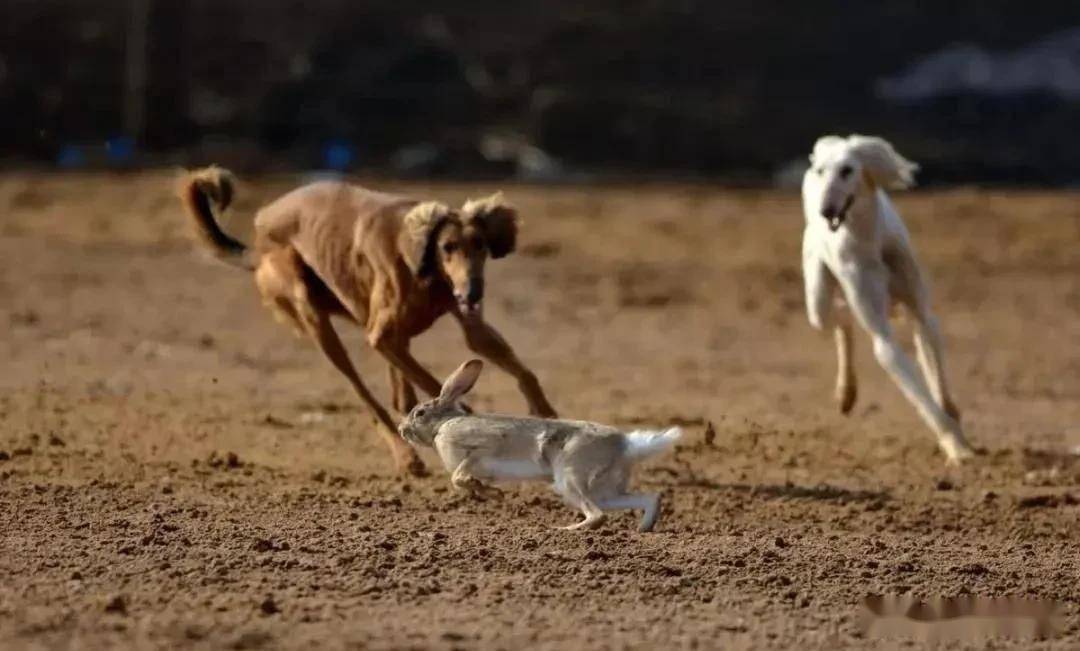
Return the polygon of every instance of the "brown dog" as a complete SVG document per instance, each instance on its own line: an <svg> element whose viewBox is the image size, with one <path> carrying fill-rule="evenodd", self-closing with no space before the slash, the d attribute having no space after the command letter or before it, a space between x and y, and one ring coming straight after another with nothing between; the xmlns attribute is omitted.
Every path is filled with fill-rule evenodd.
<svg viewBox="0 0 1080 651"><path fill-rule="evenodd" d="M365 327L368 343L389 361L394 409L406 415L417 402L414 385L432 397L440 393L441 383L411 356L408 343L448 311L461 323L468 347L515 377L533 415L556 417L535 376L518 359L509 345L481 316L485 259L504 257L514 250L517 231L517 213L497 195L466 203L459 211L437 202L425 202L377 192L339 182L318 182L296 189L259 210L255 217L255 244L251 249L222 231L213 213L225 211L234 196L233 176L222 168L210 167L187 174L180 185L180 197L200 239L217 258L255 272L255 281L265 304L300 335L310 336L333 364L346 377L374 417L378 431L392 451L399 470L423 475L424 467L413 448L400 439L390 415L360 379L329 319L338 315Z"/></svg>

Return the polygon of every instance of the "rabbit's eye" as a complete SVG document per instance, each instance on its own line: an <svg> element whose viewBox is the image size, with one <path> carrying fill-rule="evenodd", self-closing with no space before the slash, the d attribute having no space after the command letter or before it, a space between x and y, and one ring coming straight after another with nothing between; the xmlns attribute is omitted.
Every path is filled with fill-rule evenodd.
<svg viewBox="0 0 1080 651"><path fill-rule="evenodd" d="M426 410L422 408L419 408L414 414L418 417L422 417L426 414Z"/></svg>

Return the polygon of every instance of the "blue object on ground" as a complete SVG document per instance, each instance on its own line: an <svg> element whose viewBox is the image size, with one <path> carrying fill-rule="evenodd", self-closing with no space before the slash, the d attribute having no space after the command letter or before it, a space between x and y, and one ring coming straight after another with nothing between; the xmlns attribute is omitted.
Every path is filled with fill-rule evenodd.
<svg viewBox="0 0 1080 651"><path fill-rule="evenodd" d="M126 136L116 136L107 140L105 144L106 154L110 163L117 164L125 164L129 163L133 160L135 152L135 144L133 138Z"/></svg>
<svg viewBox="0 0 1080 651"><path fill-rule="evenodd" d="M67 169L71 169L85 166L86 160L85 154L79 146L70 144L68 145L63 145L58 152L56 162L59 167Z"/></svg>
<svg viewBox="0 0 1080 651"><path fill-rule="evenodd" d="M351 166L355 159L355 149L350 143L343 141L332 141L324 147L323 158L324 166L329 169L340 171L345 170Z"/></svg>

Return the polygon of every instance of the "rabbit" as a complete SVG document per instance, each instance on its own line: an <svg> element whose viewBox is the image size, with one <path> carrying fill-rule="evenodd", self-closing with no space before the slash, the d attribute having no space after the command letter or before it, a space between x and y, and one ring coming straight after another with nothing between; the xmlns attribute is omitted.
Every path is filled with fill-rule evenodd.
<svg viewBox="0 0 1080 651"><path fill-rule="evenodd" d="M583 421L471 413L459 400L473 387L483 367L481 360L473 359L462 364L445 381L438 396L413 408L398 427L401 437L416 447L433 447L450 473L453 487L478 497L502 492L480 481L549 481L564 501L583 512L584 520L563 528L570 530L595 528L605 520L605 510L640 509L644 512L638 529L643 532L652 531L660 515L661 494L628 493L626 489L633 463L661 453L673 447L683 432L676 427L661 431L637 431L626 433L609 426Z"/></svg>

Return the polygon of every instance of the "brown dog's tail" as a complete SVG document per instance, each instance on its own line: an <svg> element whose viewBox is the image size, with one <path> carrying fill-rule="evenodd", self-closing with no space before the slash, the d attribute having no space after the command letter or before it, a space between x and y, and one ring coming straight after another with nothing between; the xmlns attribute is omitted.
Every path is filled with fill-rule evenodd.
<svg viewBox="0 0 1080 651"><path fill-rule="evenodd" d="M207 249L217 258L229 264L249 270L255 269L255 262L248 247L222 230L215 216L215 210L219 215L228 208L234 196L234 177L228 170L215 166L212 166L186 173L179 184L178 193L187 214L195 227L195 233Z"/></svg>

